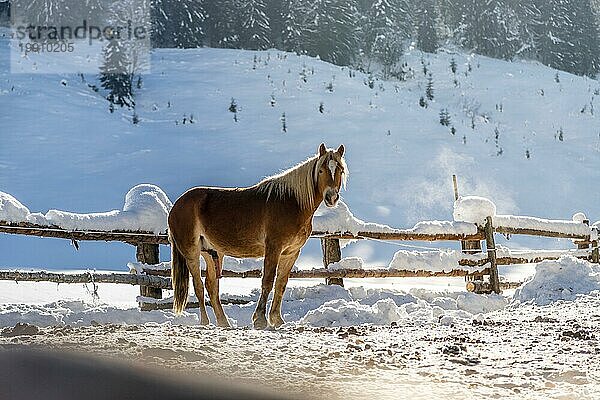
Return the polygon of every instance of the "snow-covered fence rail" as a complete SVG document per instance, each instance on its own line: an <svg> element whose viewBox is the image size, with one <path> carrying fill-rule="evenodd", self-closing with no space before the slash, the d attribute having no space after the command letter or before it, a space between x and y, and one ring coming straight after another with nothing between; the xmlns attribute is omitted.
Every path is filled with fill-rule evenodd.
<svg viewBox="0 0 600 400"><path fill-rule="evenodd" d="M48 226L44 226L26 222L13 223L4 221L0 221L0 233L16 234L41 237L69 239L75 241L113 241L122 242L134 245L141 244L169 244L167 234L157 234L150 232L136 231L138 232L126 231L119 231L71 230L52 225Z"/></svg>
<svg viewBox="0 0 600 400"><path fill-rule="evenodd" d="M169 244L167 234L158 234L140 231L135 232L127 231L93 231L69 230L56 226L43 226L25 222L15 223L0 221L0 233L17 234L31 236L68 239L76 241L117 241L134 245L141 244ZM320 231L313 231L311 237L315 238L352 240L357 239L368 239L402 241L450 241L473 240L484 240L483 231L472 234L452 233L435 233L431 234L421 233L416 233L411 230L397 230L393 232L377 232L359 231L355 234L348 232L341 232L335 233Z"/></svg>

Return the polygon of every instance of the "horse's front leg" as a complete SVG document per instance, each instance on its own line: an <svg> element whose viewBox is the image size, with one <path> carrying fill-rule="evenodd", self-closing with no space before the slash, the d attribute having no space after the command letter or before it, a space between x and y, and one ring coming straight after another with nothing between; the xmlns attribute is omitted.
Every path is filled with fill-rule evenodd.
<svg viewBox="0 0 600 400"><path fill-rule="evenodd" d="M282 300L291 271L301 251L297 251L289 255L282 255L280 262L277 268L273 299L269 313L269 324L274 327L279 327L285 322L282 317L281 312L281 308Z"/></svg>
<svg viewBox="0 0 600 400"><path fill-rule="evenodd" d="M261 290L261 292L256 309L253 315L253 325L255 329L264 329L267 327L266 310L266 304L274 283L275 275L281 252L280 247L271 246L267 246L265 254Z"/></svg>

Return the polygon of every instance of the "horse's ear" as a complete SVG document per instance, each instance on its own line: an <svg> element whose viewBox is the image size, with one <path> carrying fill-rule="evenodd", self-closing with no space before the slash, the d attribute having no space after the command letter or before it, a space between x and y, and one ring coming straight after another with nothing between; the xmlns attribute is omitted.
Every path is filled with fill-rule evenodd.
<svg viewBox="0 0 600 400"><path fill-rule="evenodd" d="M321 143L319 147L319 157L322 157L327 151L326 147L324 143Z"/></svg>
<svg viewBox="0 0 600 400"><path fill-rule="evenodd" d="M343 144L341 144L337 150L337 153L341 156L339 157L343 156L345 149L345 148Z"/></svg>

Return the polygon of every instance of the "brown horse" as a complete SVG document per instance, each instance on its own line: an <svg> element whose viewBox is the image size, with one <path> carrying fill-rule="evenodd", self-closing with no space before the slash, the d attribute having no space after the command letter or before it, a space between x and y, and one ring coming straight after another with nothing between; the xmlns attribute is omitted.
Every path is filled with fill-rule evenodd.
<svg viewBox="0 0 600 400"><path fill-rule="evenodd" d="M187 305L190 272L193 279L195 293L199 301L201 325L209 323L204 300L204 287L202 282L199 256L203 257L207 265L206 284L211 303L219 326L230 326L219 299L219 283L224 255L241 258L253 258L264 257L261 294L253 318L254 327L260 329L267 328L266 303L275 281L275 289L269 316L271 326L277 327L284 323L281 314L281 303L290 272L303 246L311 234L313 214L323 200L330 208L337 204L341 185L345 183L348 173L344 157L344 145L335 150L327 149L322 143L317 154L304 162L281 173L267 178L255 185L247 188L224 188L196 187L185 192L175 203L168 217L169 231L172 253L172 282L174 289L174 311L180 313Z"/></svg>

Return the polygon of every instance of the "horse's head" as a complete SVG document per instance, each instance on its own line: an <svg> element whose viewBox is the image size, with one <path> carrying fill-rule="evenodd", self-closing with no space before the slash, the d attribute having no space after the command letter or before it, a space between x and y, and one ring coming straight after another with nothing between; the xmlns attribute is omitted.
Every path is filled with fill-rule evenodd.
<svg viewBox="0 0 600 400"><path fill-rule="evenodd" d="M316 188L319 194L322 194L326 206L330 207L334 207L337 203L339 199L340 186L345 185L348 172L346 164L343 157L345 149L343 143L337 150L327 149L324 143L319 146L317 162L315 166L315 175L314 179L316 183Z"/></svg>

